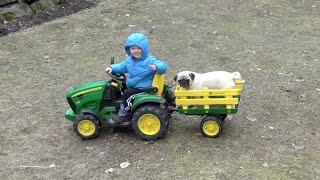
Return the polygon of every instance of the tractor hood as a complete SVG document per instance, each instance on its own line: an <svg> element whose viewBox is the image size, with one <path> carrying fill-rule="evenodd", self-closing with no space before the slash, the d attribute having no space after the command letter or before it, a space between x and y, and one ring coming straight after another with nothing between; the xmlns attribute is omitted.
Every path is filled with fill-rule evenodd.
<svg viewBox="0 0 320 180"><path fill-rule="evenodd" d="M69 98L82 95L87 93L97 91L101 91L105 86L107 82L107 80L99 80L97 81L89 82L75 87L67 92L66 97Z"/></svg>

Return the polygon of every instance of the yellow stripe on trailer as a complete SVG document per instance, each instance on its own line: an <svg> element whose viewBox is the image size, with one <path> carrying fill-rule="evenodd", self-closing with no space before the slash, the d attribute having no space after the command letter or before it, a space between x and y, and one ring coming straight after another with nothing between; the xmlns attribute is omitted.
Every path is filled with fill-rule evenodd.
<svg viewBox="0 0 320 180"><path fill-rule="evenodd" d="M242 91L243 89L242 90L242 85L235 85L235 89L239 90L237 91Z"/></svg>
<svg viewBox="0 0 320 180"><path fill-rule="evenodd" d="M234 95L238 95L239 90L237 89L227 89L217 90L205 88L201 90L187 90L184 88L178 86L175 91L175 95L178 96L219 96Z"/></svg>
<svg viewBox="0 0 320 180"><path fill-rule="evenodd" d="M237 104L239 103L238 98L211 98L209 99L176 99L176 104L179 105L220 105L233 104Z"/></svg>

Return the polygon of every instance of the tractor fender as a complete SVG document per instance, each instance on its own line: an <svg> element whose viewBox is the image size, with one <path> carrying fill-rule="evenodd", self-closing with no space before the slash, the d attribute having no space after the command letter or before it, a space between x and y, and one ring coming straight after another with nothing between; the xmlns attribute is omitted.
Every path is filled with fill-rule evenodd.
<svg viewBox="0 0 320 180"><path fill-rule="evenodd" d="M97 112L91 109L83 109L81 112L82 115L89 114L93 115L94 116L98 119L101 120L102 118Z"/></svg>
<svg viewBox="0 0 320 180"><path fill-rule="evenodd" d="M163 108L166 108L167 104L167 101L164 99L160 100L162 101L150 100L145 100L141 101L133 106L131 110L132 113L138 108L142 106L142 105L149 104L153 104L160 105L162 107L163 105Z"/></svg>

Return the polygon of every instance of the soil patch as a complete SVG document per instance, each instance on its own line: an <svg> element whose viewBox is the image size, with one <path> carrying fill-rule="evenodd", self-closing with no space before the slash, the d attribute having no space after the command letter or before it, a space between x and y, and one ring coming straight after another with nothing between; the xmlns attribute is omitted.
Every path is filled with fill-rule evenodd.
<svg viewBox="0 0 320 180"><path fill-rule="evenodd" d="M43 11L21 17L19 17L11 21L0 20L0 37L4 36L10 33L14 32L31 27L35 25L41 24L45 22L51 21L51 20L69 15L92 7L96 6L98 2L97 0L87 0L85 1L80 1L77 3L68 3L61 5L59 5L50 10Z"/></svg>

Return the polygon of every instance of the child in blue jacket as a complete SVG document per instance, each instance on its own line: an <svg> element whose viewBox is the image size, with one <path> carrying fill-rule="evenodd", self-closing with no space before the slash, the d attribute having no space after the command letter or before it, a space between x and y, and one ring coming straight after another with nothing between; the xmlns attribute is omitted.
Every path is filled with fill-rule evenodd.
<svg viewBox="0 0 320 180"><path fill-rule="evenodd" d="M148 39L144 34L140 33L134 33L129 35L126 41L125 50L127 57L123 62L117 64L113 64L106 67L105 71L109 73L119 73L123 74L127 73L127 77L126 82L127 88L124 92L123 96L123 100L124 110L120 110L118 114L111 119L117 123L121 123L125 121L130 121L128 112L132 106L131 102L140 91L139 88L151 87L154 76L156 73L160 74L164 74L167 69L167 65L165 62L158 60L154 57L149 54Z"/></svg>

